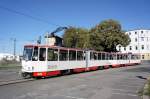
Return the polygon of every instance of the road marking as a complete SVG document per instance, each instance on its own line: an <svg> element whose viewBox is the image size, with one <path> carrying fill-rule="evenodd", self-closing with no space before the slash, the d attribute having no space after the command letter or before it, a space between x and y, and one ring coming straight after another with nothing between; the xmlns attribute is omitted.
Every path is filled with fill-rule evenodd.
<svg viewBox="0 0 150 99"><path fill-rule="evenodd" d="M134 97L139 95L127 93L113 93L111 94L123 95L134 96Z"/></svg>
<svg viewBox="0 0 150 99"><path fill-rule="evenodd" d="M114 90L125 92L129 92L129 90L119 89L111 89Z"/></svg>
<svg viewBox="0 0 150 99"><path fill-rule="evenodd" d="M130 83L128 82L120 82L117 84L124 84L128 85ZM141 83L135 83L132 85L141 86Z"/></svg>
<svg viewBox="0 0 150 99"><path fill-rule="evenodd" d="M129 85L120 85L118 86L128 87L132 87L137 88L137 86Z"/></svg>
<svg viewBox="0 0 150 99"><path fill-rule="evenodd" d="M74 96L62 95L59 94L59 96L63 96L68 98L77 99L86 99L86 98L74 97Z"/></svg>
<svg viewBox="0 0 150 99"><path fill-rule="evenodd" d="M112 89L112 91L116 91L114 90L124 92L134 93L132 94L136 93L135 94L139 92L139 90L135 91L137 92L129 90L120 89L116 88L118 89Z"/></svg>

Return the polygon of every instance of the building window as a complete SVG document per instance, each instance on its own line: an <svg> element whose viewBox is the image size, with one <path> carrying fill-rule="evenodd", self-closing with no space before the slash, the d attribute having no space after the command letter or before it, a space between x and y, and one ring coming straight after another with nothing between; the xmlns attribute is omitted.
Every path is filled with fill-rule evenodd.
<svg viewBox="0 0 150 99"><path fill-rule="evenodd" d="M147 50L149 50L149 45L147 45Z"/></svg>
<svg viewBox="0 0 150 99"><path fill-rule="evenodd" d="M142 44L141 49L144 50L144 45L143 46Z"/></svg>
<svg viewBox="0 0 150 99"><path fill-rule="evenodd" d="M144 59L144 55L142 55L142 59Z"/></svg>
<svg viewBox="0 0 150 99"><path fill-rule="evenodd" d="M131 47L130 45L129 50L132 50L132 46Z"/></svg>
<svg viewBox="0 0 150 99"><path fill-rule="evenodd" d="M137 34L137 32L134 33Z"/></svg>
<svg viewBox="0 0 150 99"><path fill-rule="evenodd" d="M141 31L141 34L143 34L143 31Z"/></svg>
<svg viewBox="0 0 150 99"><path fill-rule="evenodd" d="M135 46L135 50L138 50L138 46Z"/></svg>
<svg viewBox="0 0 150 99"><path fill-rule="evenodd" d="M126 47L124 47L124 51L126 51Z"/></svg>
<svg viewBox="0 0 150 99"><path fill-rule="evenodd" d="M131 32L129 32L129 35L131 35Z"/></svg>
<svg viewBox="0 0 150 99"><path fill-rule="evenodd" d="M144 37L141 37L141 41L144 41Z"/></svg>
<svg viewBox="0 0 150 99"><path fill-rule="evenodd" d="M119 51L121 51L121 46L119 46Z"/></svg>
<svg viewBox="0 0 150 99"><path fill-rule="evenodd" d="M135 38L135 42L137 42L137 38Z"/></svg>

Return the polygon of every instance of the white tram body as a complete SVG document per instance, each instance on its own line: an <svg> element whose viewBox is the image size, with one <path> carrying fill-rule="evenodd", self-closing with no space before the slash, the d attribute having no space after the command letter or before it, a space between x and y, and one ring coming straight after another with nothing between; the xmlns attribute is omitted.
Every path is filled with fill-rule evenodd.
<svg viewBox="0 0 150 99"><path fill-rule="evenodd" d="M116 67L132 65L136 64L140 64L141 60L140 59L140 55L136 54L126 53L127 54L117 53L113 53L99 52L91 50L85 50L70 48L59 47L55 46L41 45L26 45L25 44L24 49L22 64L22 73L23 77L29 76L36 77L44 77L57 75L70 73L75 72L82 72L86 71L95 70L103 68Z"/></svg>

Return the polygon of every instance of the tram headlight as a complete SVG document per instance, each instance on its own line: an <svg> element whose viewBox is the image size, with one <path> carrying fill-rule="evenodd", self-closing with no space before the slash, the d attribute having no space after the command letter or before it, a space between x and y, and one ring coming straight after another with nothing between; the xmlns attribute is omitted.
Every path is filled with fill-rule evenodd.
<svg viewBox="0 0 150 99"><path fill-rule="evenodd" d="M34 67L32 65L32 70L34 70Z"/></svg>

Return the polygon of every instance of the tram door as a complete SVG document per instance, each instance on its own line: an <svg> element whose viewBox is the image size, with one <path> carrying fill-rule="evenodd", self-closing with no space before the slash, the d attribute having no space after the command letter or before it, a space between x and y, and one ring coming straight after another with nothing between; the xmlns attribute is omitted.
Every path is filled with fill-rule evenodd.
<svg viewBox="0 0 150 99"><path fill-rule="evenodd" d="M38 65L37 68L38 71L46 71L47 69L47 60L46 62L47 58L46 56L47 52L46 54L46 48L44 47L40 47L39 50L39 60L37 64L35 65Z"/></svg>

